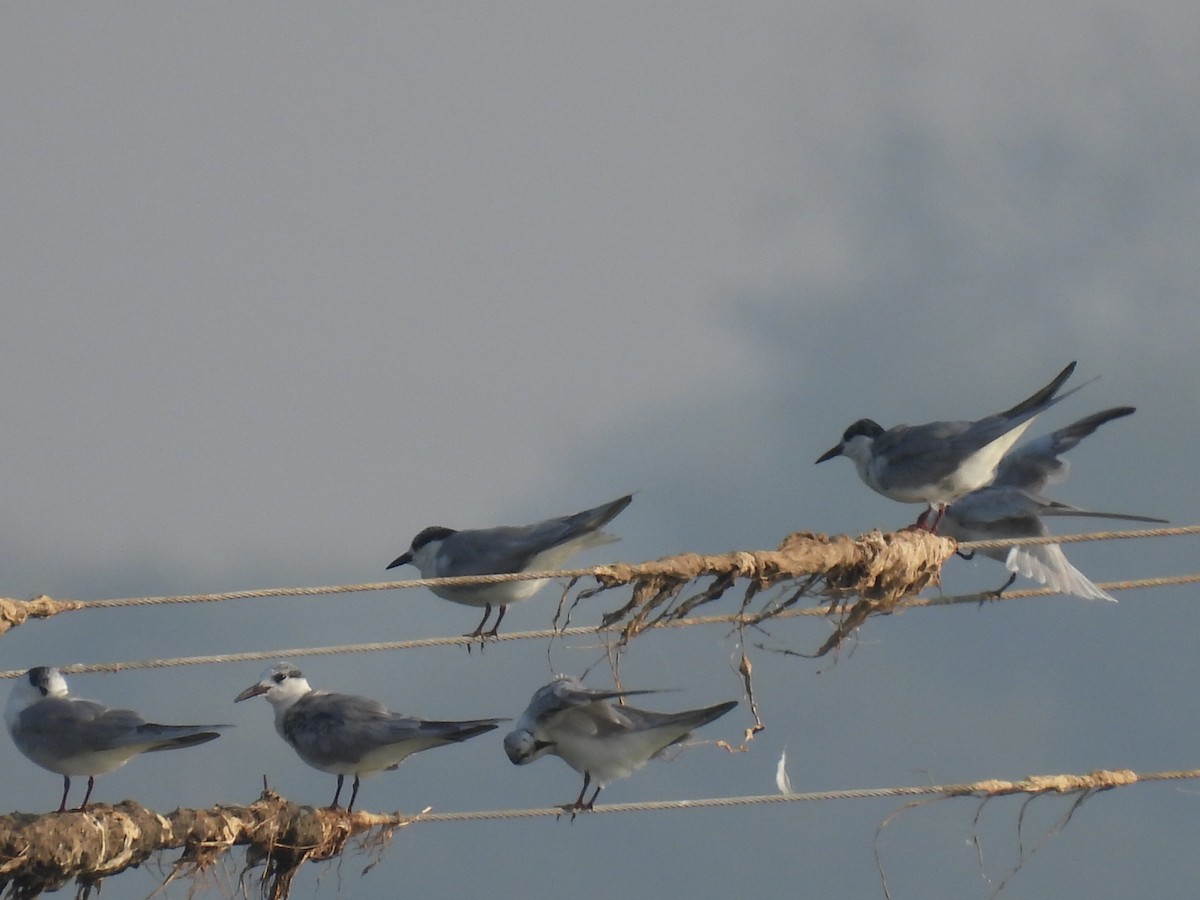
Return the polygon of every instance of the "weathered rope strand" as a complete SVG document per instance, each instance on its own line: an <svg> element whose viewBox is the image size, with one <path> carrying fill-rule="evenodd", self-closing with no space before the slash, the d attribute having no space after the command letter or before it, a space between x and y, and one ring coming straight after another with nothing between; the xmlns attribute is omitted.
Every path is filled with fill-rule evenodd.
<svg viewBox="0 0 1200 900"><path fill-rule="evenodd" d="M1020 546L1026 546L1120 539L1148 538L1193 535L1200 533L1200 525L1161 528L1079 533L1064 535L1049 535L1036 537L1000 539L963 542L958 545L961 550L986 549Z"/></svg>
<svg viewBox="0 0 1200 900"><path fill-rule="evenodd" d="M89 664L72 664L59 667L65 674L104 673L208 664L218 664L368 652L418 649L445 646L463 646L478 643L480 638L455 635L387 642L364 643L145 660ZM829 617L831 608L824 606L782 609L767 616L750 613L738 613L656 621L647 629L676 628L717 624L752 626L762 622L806 616ZM1004 592L999 598L990 592L945 596L907 598L897 603L895 609L939 607L1054 596L1060 592L1049 588L1031 588ZM621 630L617 627L573 626L568 628L505 632L487 639L487 643L586 636L615 638ZM1117 582L1101 582L1096 586L1107 592L1200 583L1200 572L1187 575L1150 578ZM20 677L26 670L0 670L0 680Z"/></svg>
<svg viewBox="0 0 1200 900"><path fill-rule="evenodd" d="M129 800L113 806L96 804L87 812L0 815L0 844L5 850L0 865L0 874L18 896L38 896L46 890L57 890L73 877L89 884L137 866L164 849L186 850L167 879L202 872L235 846L245 846L248 867L271 860L262 877L263 896L286 897L293 875L306 861L321 861L345 854L349 839L379 828L376 839L386 841L395 829L424 823L511 820L564 815L562 807L434 813L428 807L415 815L398 812L386 814L300 806L267 790L250 806L219 805L208 809L177 809L163 816ZM627 803L597 806L584 816L626 812L722 809L794 802L934 796L944 799L967 796L980 800L1009 795L1075 794L1073 809L1090 793L1146 782L1200 778L1200 769L1138 774L1130 770L1098 770L1082 775L1031 776L1015 782L993 779L962 784L912 786Z"/></svg>
<svg viewBox="0 0 1200 900"><path fill-rule="evenodd" d="M1064 594L1056 589L1043 587L1014 590L1006 590L999 596L995 596L994 592L982 592L970 594L938 597L911 598L901 602L897 607L934 607L959 604L998 601L1053 596L1073 597L1074 595ZM1133 590L1200 583L1200 572L1176 576L1163 576L1119 581L1099 582L1094 586L1104 591Z"/></svg>
<svg viewBox="0 0 1200 900"><path fill-rule="evenodd" d="M908 786L709 798L682 800L651 801L598 805L589 814L721 808L784 803L886 798L939 795L946 797L971 796L982 798L1018 794L1070 793L1088 790L1103 790L1145 782L1195 779L1200 778L1200 768L1139 774L1129 770L1099 770L1083 775L1031 776L1018 781L992 779L960 784ZM413 824L428 822L456 822L517 819L564 815L563 807L433 813L418 815L409 821Z"/></svg>
<svg viewBox="0 0 1200 900"><path fill-rule="evenodd" d="M599 567L539 572L525 572L406 580L387 582L375 582L328 586L269 588L206 594L105 599L85 602L82 608L99 609L183 603L219 602L229 600L297 596L318 596L345 593L404 589L410 588L491 584L529 580L585 577L594 575Z"/></svg>
<svg viewBox="0 0 1200 900"><path fill-rule="evenodd" d="M270 588L199 594L118 598L87 601L66 600L58 601L80 609L103 609L155 605L220 602L230 600L296 596L300 597L427 587L461 586L531 580L571 579L609 575L613 569L626 564L613 564L583 568L436 578L429 578L323 586ZM957 545L964 550L1130 538L1162 537L1200 534L1200 525L1165 528L1085 533L1028 538L965 542ZM627 564L633 569L652 564Z"/></svg>

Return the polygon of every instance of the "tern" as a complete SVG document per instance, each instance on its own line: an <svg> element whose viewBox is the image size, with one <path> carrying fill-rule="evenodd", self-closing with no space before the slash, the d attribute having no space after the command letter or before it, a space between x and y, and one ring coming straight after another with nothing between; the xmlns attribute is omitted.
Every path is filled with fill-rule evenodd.
<svg viewBox="0 0 1200 900"><path fill-rule="evenodd" d="M628 776L671 746L685 741L692 731L719 718L737 705L736 701L674 713L659 713L611 703L615 699L655 692L647 690L589 690L578 679L563 675L536 691L514 730L504 737L504 749L514 765L525 765L547 754L558 756L583 776L583 786L576 801L563 807L568 810L591 810L600 791L612 781ZM597 788L585 804L584 797L593 781Z"/></svg>
<svg viewBox="0 0 1200 900"><path fill-rule="evenodd" d="M916 525L923 527L931 510L938 514L929 528L935 531L947 504L992 482L999 463L1040 412L1079 389L1055 396L1077 365L1072 361L1047 385L1011 409L973 421L933 422L915 426L901 425L885 430L872 419L861 419L846 428L841 441L816 459L818 464L843 454L854 462L861 480L878 493L898 502L928 504Z"/></svg>
<svg viewBox="0 0 1200 900"><path fill-rule="evenodd" d="M275 729L308 766L337 776L337 786L330 809L337 809L345 775L354 775L351 797L346 809L352 811L362 777L395 768L411 754L431 748L460 742L495 729L503 718L462 721L428 721L392 712L375 700L359 696L312 689L298 668L283 661L266 670L259 681L244 690L235 699L236 703L262 694L273 707Z"/></svg>
<svg viewBox="0 0 1200 900"><path fill-rule="evenodd" d="M65 812L72 776L88 775L87 789L78 811L85 811L93 789L95 776L117 770L137 754L195 746L216 739L225 725L166 725L151 723L132 710L109 708L97 702L70 696L66 680L57 668L41 666L28 670L14 686L7 701L4 720L17 749L35 764L63 776L63 793L58 812Z"/></svg>
<svg viewBox="0 0 1200 900"><path fill-rule="evenodd" d="M441 526L426 527L413 539L410 549L389 564L388 569L407 564L415 564L423 578L482 575L556 569L571 556L586 549L614 542L617 537L599 530L629 505L633 495L626 495L603 505L574 514L547 519L526 526L502 526L482 529L456 530ZM430 588L436 595L459 604L485 608L484 617L469 637L495 637L508 605L530 598L547 583L545 579L463 586L443 586ZM494 626L487 633L483 630L494 606L500 608Z"/></svg>
<svg viewBox="0 0 1200 900"><path fill-rule="evenodd" d="M1093 517L1162 524L1168 520L1137 515L1091 511L1049 499L1041 494L1047 484L1066 479L1070 464L1060 457L1106 422L1133 414L1136 408L1126 406L1103 410L1016 448L1001 461L993 484L962 497L947 508L941 525L944 534L961 542L1044 536L1049 533L1041 518L1047 516ZM1012 575L996 593L997 597L1021 574L1058 591L1088 599L1116 600L1100 589L1069 562L1058 544L1046 544L1000 548L983 548L978 552L1004 562ZM973 553L961 555L969 559Z"/></svg>

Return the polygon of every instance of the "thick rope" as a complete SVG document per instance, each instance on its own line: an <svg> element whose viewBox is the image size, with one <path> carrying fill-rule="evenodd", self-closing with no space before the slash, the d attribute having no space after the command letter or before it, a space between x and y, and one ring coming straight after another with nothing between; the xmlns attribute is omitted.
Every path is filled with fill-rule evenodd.
<svg viewBox="0 0 1200 900"><path fill-rule="evenodd" d="M370 652L405 650L447 646L466 646L479 643L479 637L461 635L394 641L255 651L224 654L90 664L71 664L60 667L63 674L105 673L208 664L219 664ZM753 626L764 621L809 616L830 617L831 609L826 605L814 607L791 608L774 612L769 615L738 613L658 621L647 628L674 628L718 624ZM956 605L977 604L1061 595L1049 587L1006 591L998 596L991 592L935 597L906 598L895 605L894 610L912 608L932 608ZM590 626L575 626L565 628L507 632L488 637L486 643L586 636L616 638L621 629ZM1188 575L1162 577L1096 584L1102 591L1117 591L1200 583L1200 572ZM27 670L0 670L0 680L20 677Z"/></svg>
<svg viewBox="0 0 1200 900"><path fill-rule="evenodd" d="M61 604L61 610L80 608L106 608L192 602L212 602L229 599L289 595L325 595L353 590L374 590L418 586L479 584L535 579L592 576L600 583L599 592L633 583L632 599L618 614L606 616L603 625L628 615L623 638L625 642L648 623L644 620L651 612L660 617L683 618L693 605L714 601L738 579L748 582L747 597L771 584L798 578L821 578L832 588L857 594L876 603L892 603L906 595L915 595L927 584L935 583L943 563L954 552L955 542L927 533L908 530L887 535L875 530L856 538L805 533L789 534L776 550L705 555L685 553L635 565L618 564L552 572L514 573L353 585L237 591L217 594L130 598L97 601L78 607L73 604ZM687 608L676 608L674 601L688 583L712 575L715 583L701 596L687 599ZM0 615L0 632L11 627ZM3 603L15 606L20 602L10 600Z"/></svg>
<svg viewBox="0 0 1200 900"><path fill-rule="evenodd" d="M266 790L251 806L219 806L208 809L178 809L164 816L128 800L115 806L95 804L87 812L37 814L18 813L0 817L0 876L19 897L60 889L72 878L87 886L141 864L161 849L184 849L163 885L179 876L204 871L235 846L246 846L247 868L264 864L262 895L277 900L287 898L294 873L307 861L320 861L343 855L350 837L374 830L385 843L394 829L423 823L510 820L563 815L572 811L561 807L434 813L427 809L415 815L356 812L300 806ZM1200 778L1200 769L1138 774L1129 770L1098 770L1082 775L1031 776L1017 781L991 779L962 784L909 786L598 805L584 815L632 812L715 809L783 803L924 796L989 798L1017 794L1034 796L1052 793L1081 795L1140 783Z"/></svg>
<svg viewBox="0 0 1200 900"><path fill-rule="evenodd" d="M345 593L404 589L426 587L461 586L531 580L574 579L585 577L610 578L618 571L622 577L636 577L639 570L662 565L662 560L631 564L616 564L583 568L438 578L427 578L385 582L357 583L327 586L268 588L201 594L117 598L88 601L70 600L54 600L43 595L30 602L0 598L0 603L27 603L62 604L64 609L102 609L154 605L220 602L230 600L296 596L321 596ZM1028 538L966 542L956 545L963 550L1129 538L1159 537L1200 534L1200 525L1167 528L1085 533Z"/></svg>

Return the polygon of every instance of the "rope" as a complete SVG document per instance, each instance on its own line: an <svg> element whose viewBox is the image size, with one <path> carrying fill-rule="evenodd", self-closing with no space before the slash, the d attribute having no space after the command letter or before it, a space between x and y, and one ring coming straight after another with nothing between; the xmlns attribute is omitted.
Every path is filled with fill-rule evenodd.
<svg viewBox="0 0 1200 900"><path fill-rule="evenodd" d="M15 814L0 817L0 840L7 852L0 874L19 896L31 896L58 889L71 878L89 884L145 863L156 851L184 848L185 852L160 888L180 875L199 877L235 846L244 846L251 863L268 861L261 883L263 896L286 897L295 872L306 862L343 857L351 837L360 836L360 846L377 855L396 829L420 823L516 820L576 813L563 807L433 813L427 808L416 814L355 812L297 805L264 788L263 794L251 806L219 806L208 809L177 809L163 816L129 800L112 807L99 803L86 813ZM1138 774L1129 770L1099 770L1083 775L1032 776L1015 782L993 779L968 783L626 803L597 806L588 814L730 808L794 802L931 796L942 799L969 796L983 803L993 797L1017 794L1036 796L1053 793L1076 796L1067 819L1091 793L1146 782L1200 778L1200 769ZM880 829L904 809L915 805L911 802L887 816ZM193 852L198 846L205 851L197 857ZM363 834L378 828L372 837Z"/></svg>
<svg viewBox="0 0 1200 900"><path fill-rule="evenodd" d="M1163 528L1081 533L1065 535L1049 535L1036 537L1016 538L963 542L958 545L961 550L1001 548L1005 547L1068 543L1091 541L1191 535L1200 533L1200 525Z"/></svg>
<svg viewBox="0 0 1200 900"><path fill-rule="evenodd" d="M651 801L600 805L589 811L594 814L719 808L784 803L887 798L938 795L949 798L962 796L989 797L1016 794L1072 793L1080 791L1103 790L1145 782L1197 779L1200 775L1200 769L1137 774L1129 770L1099 770L1083 775L1031 776L1016 782L993 779L962 784L909 786L710 798L683 800ZM540 808L419 814L408 821L414 824L424 822L457 822L520 819L564 815L564 807Z"/></svg>
<svg viewBox="0 0 1200 900"><path fill-rule="evenodd" d="M464 635L434 637L399 641L364 643L145 660L89 664L80 663L61 666L63 674L105 673L209 664L220 664L342 654L417 649L444 646L467 646L480 642L478 637ZM723 624L738 626L754 626L764 621L809 616L831 616L831 607L824 606L791 608L765 614L737 613L657 621L647 626L651 629ZM1059 595L1058 591L1047 587L1006 591L998 597L992 592L987 592L937 597L913 597L900 601L893 609L927 608L1033 598ZM621 629L590 626L574 626L565 628L507 632L487 637L487 643L589 636L601 637L616 636ZM1200 583L1200 572L1187 575L1161 577L1096 584L1102 591L1117 591ZM0 670L0 681L24 676L26 670Z"/></svg>
<svg viewBox="0 0 1200 900"><path fill-rule="evenodd" d="M205 594L105 599L85 602L81 608L96 609L168 604L218 602L229 600L295 596L317 596L344 593L390 590L425 587L464 586L530 580L585 577L592 576L603 567L535 572L525 572L415 579L389 582L376 582L329 586L257 589Z"/></svg>
<svg viewBox="0 0 1200 900"><path fill-rule="evenodd" d="M443 646L464 646L479 643L480 637L463 635L425 638L399 641L350 644L320 647L296 648L213 655L92 664L72 664L59 667L63 674L104 673L208 664L219 664L353 653L416 649ZM487 638L487 643L539 639L563 638L587 635L594 636L615 633L615 629L599 629L593 626L576 626L559 629L548 629L501 633ZM738 620L737 614L677 620L657 624L653 627L682 627L723 622L732 623ZM20 677L26 670L0 670L0 680ZM815 610L790 610L791 615L808 614L822 614L825 610Z"/></svg>
<svg viewBox="0 0 1200 900"><path fill-rule="evenodd" d="M901 602L897 607L932 607L989 601L997 601L1059 595L1061 592L1051 588L1032 588L1016 590L1006 590L997 597L993 591L943 597L913 598ZM1188 575L1155 577L1140 579L1096 583L1096 587L1104 591L1131 590L1200 583L1200 573L1193 573Z"/></svg>
<svg viewBox="0 0 1200 900"><path fill-rule="evenodd" d="M621 564L583 568L417 579L383 582L357 583L327 586L268 588L213 593L166 596L149 596L80 601L58 601L82 609L102 609L154 605L221 602L229 600L298 596L319 596L358 592L475 585L534 580L571 579L608 576ZM957 545L963 550L1115 539L1174 536L1200 534L1200 525L1167 528L1085 533L1027 538L966 542ZM636 573L639 567L653 564L649 562L629 566Z"/></svg>

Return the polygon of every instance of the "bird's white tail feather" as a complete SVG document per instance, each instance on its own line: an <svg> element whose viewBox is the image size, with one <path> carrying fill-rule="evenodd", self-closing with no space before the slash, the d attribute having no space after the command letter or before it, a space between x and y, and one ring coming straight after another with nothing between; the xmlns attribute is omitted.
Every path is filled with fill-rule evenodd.
<svg viewBox="0 0 1200 900"><path fill-rule="evenodd" d="M1007 569L1043 584L1059 592L1089 599L1117 602L1115 598L1101 590L1069 562L1059 545L1050 544L1021 547L1013 547L1009 553L1006 562Z"/></svg>

